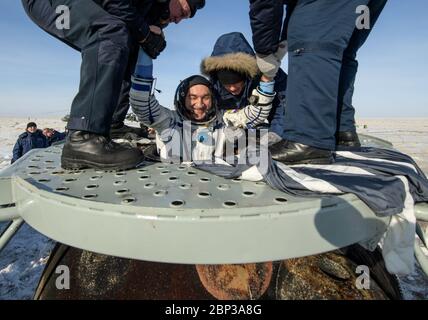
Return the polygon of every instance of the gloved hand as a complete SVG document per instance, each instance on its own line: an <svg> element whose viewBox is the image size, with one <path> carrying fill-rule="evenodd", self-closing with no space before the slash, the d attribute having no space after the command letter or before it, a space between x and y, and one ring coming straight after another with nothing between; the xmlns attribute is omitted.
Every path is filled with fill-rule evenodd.
<svg viewBox="0 0 428 320"><path fill-rule="evenodd" d="M252 95L249 99L249 101L250 105L259 107L263 107L270 106L275 98L276 94L275 92L271 93L266 93L261 91L260 87L258 87L252 91Z"/></svg>
<svg viewBox="0 0 428 320"><path fill-rule="evenodd" d="M150 31L146 38L141 42L140 43L140 44L143 49L152 59L156 59L159 55L166 47L166 41L165 41L163 33L159 34L155 33L152 31Z"/></svg>
<svg viewBox="0 0 428 320"><path fill-rule="evenodd" d="M243 111L244 110L229 110L225 112L223 116L223 120L227 128L228 127L245 128L247 123L248 119Z"/></svg>
<svg viewBox="0 0 428 320"><path fill-rule="evenodd" d="M262 92L259 88L253 90L252 95L249 99L250 105L242 109L238 110L229 110L225 112L223 116L223 120L227 127L231 126L239 128L254 128L261 124L266 123L272 107L272 103L277 93L274 92L270 94Z"/></svg>
<svg viewBox="0 0 428 320"><path fill-rule="evenodd" d="M288 50L287 41L282 41L279 45L277 52L267 55L256 54L257 62L259 68L262 73L267 77L271 79L274 79L281 65L281 62Z"/></svg>

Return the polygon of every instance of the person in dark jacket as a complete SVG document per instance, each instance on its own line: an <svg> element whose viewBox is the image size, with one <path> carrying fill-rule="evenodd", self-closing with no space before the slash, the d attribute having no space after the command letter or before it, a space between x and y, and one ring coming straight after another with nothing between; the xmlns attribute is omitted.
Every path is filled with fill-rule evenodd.
<svg viewBox="0 0 428 320"><path fill-rule="evenodd" d="M44 128L43 131L43 135L47 138L49 145L50 146L55 143L58 142L65 140L66 136L66 133L64 132L59 132L54 129L50 128Z"/></svg>
<svg viewBox="0 0 428 320"><path fill-rule="evenodd" d="M137 58L138 46L142 47L150 57L155 58L166 48L166 42L161 28L172 22L178 23L182 19L192 17L205 0L22 0L24 8L31 19L41 28L68 45L82 53L81 79L79 91L72 104L70 116L68 123L69 134L62 153L62 167L66 169L77 169L89 167L102 169L123 170L134 167L144 160L144 156L139 149L118 144L111 141L110 130L113 114L118 105L125 100L129 92L129 79Z"/></svg>
<svg viewBox="0 0 428 320"><path fill-rule="evenodd" d="M343 1L321 0L290 0L286 1L268 0L250 0L250 17L253 34L253 40L259 67L267 78L274 77L280 65L288 44L289 60L289 71L284 140L271 147L271 154L274 159L288 164L301 163L329 163L333 162L332 151L338 148L361 147L356 131L352 99L358 64L355 56L368 37L385 5L388 0L353 0ZM283 20L284 6L287 5L287 16Z"/></svg>
<svg viewBox="0 0 428 320"><path fill-rule="evenodd" d="M217 95L217 102L221 110L240 109L245 107L249 104L248 100L251 96L253 91L260 83L260 79L262 75L257 65L255 54L251 46L245 38L243 34L239 32L232 32L219 37L215 44L211 56L203 60L201 64L201 72L210 78ZM285 98L287 83L287 74L280 68L275 78L274 90L277 94L273 103L272 109L268 118L270 133L269 139L270 143L275 143L282 139L284 128Z"/></svg>
<svg viewBox="0 0 428 320"><path fill-rule="evenodd" d="M11 162L12 164L28 152L33 149L40 148L45 148L49 147L48 139L43 135L42 131L37 129L37 123L31 122L27 124L26 131L19 136L17 141L13 149L13 157Z"/></svg>

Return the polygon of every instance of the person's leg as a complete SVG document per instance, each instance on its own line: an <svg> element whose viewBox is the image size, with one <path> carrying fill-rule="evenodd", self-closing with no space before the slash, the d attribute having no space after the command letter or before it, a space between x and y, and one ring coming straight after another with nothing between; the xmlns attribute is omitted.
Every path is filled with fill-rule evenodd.
<svg viewBox="0 0 428 320"><path fill-rule="evenodd" d="M73 130L82 130L105 135L109 133L111 118L118 101L123 77L128 61L130 36L125 23L105 11L92 1L82 0L22 0L24 7L31 19L44 30L68 44L82 53L81 77L79 91L72 104L68 129ZM68 6L70 14L70 28L61 30L56 27L56 20L60 15L55 12L56 8L62 5Z"/></svg>
<svg viewBox="0 0 428 320"><path fill-rule="evenodd" d="M129 93L131 86L131 77L135 70L136 61L138 60L139 46L137 43L131 43L130 48L130 53L128 63L123 80L119 97L118 104L114 112L112 120L112 127L119 127L123 126L124 122L130 106L129 99Z"/></svg>
<svg viewBox="0 0 428 320"><path fill-rule="evenodd" d="M348 45L356 25L357 14L355 9L360 5L366 5L370 0L351 0L347 1L327 0L299 0L291 16L288 28L289 56L289 69L285 131L285 136L287 140L326 150L335 150L336 121L339 81L343 54Z"/></svg>
<svg viewBox="0 0 428 320"><path fill-rule="evenodd" d="M131 44L130 49L130 54L128 64L122 84L118 104L114 112L110 130L110 135L112 139L118 139L137 140L148 137L148 133L147 128L129 126L125 125L125 120L130 107L129 96L129 92L131 88L131 77L135 70L136 63L138 59L139 50L140 46L137 42Z"/></svg>
<svg viewBox="0 0 428 320"><path fill-rule="evenodd" d="M286 96L286 90L282 91L278 91L276 96L273 102L273 113L271 116L269 130L270 135L269 138L269 144L274 144L282 140L284 132L284 118L285 114Z"/></svg>
<svg viewBox="0 0 428 320"><path fill-rule="evenodd" d="M375 24L385 5L388 0L371 0L368 5L370 12L370 29L355 29L350 41L349 45L344 52L341 72L340 77L340 81L338 101L338 119L337 130L342 133L349 132L356 133L355 120L355 110L352 104L352 100L355 80L358 69L358 61L356 60L357 52L360 49L367 39Z"/></svg>
<svg viewBox="0 0 428 320"><path fill-rule="evenodd" d="M270 132L269 140L269 144L273 144L280 141L283 137L284 133L284 122L286 101L287 79L287 75L281 68L275 78L275 88L276 96L273 102L272 109L271 113L268 120L270 124L269 132Z"/></svg>
<svg viewBox="0 0 428 320"><path fill-rule="evenodd" d="M137 140L148 137L148 133L146 129L136 127L128 126L124 123L130 107L129 97L129 93L131 86L131 75L134 73L140 47L137 42L132 42L130 46L130 54L124 78L121 87L118 104L114 111L110 131L110 137L113 139L120 139Z"/></svg>
<svg viewBox="0 0 428 320"><path fill-rule="evenodd" d="M70 133L62 153L62 167L75 169L89 166L99 168L107 167L111 169L126 169L134 166L143 159L140 151L113 144L108 140L112 115L118 101L121 85L128 60L130 35L124 22L112 16L92 1L82 0L23 0L24 7L31 19L43 29L73 47L81 51L82 55L81 77L79 91L72 104L70 119L67 127ZM70 16L70 29L57 30L55 22L59 15L54 12L59 5L65 5L69 8Z"/></svg>
<svg viewBox="0 0 428 320"><path fill-rule="evenodd" d="M56 28L56 22L60 15L59 13L56 13L56 8L50 0L21 0L23 7L30 19L42 29L49 34L70 46L79 51L80 51L80 48L67 41L64 37L64 30Z"/></svg>
<svg viewBox="0 0 428 320"><path fill-rule="evenodd" d="M113 114L118 102L122 81L128 61L130 36L125 23L107 13L92 1L80 0L66 0L70 2L71 30L64 30L65 38L69 41L77 43L82 49L82 57L81 76L79 92L73 101L68 126L69 130L81 130L104 135L109 134ZM63 0L55 0L52 2L63 3Z"/></svg>
<svg viewBox="0 0 428 320"><path fill-rule="evenodd" d="M121 86L120 94L118 104L115 110L113 115L111 127L114 128L119 128L123 126L130 106L129 101L129 92L131 87L131 83L130 79L124 79Z"/></svg>

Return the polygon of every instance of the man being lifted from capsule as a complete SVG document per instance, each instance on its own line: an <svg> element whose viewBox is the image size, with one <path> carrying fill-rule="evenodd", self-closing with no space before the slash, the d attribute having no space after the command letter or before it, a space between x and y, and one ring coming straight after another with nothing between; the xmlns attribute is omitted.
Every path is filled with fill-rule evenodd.
<svg viewBox="0 0 428 320"><path fill-rule="evenodd" d="M233 128L251 129L260 124L266 122L275 94L273 86L254 89L252 101L248 106L234 113L222 113L217 107L211 83L204 76L196 75L191 76L179 83L174 99L174 111L160 105L153 92L152 62L141 50L130 94L131 107L138 118L143 124L156 130L156 144L162 161L171 162L196 162L200 161L207 162L211 161L215 162L225 157L224 148L226 136L231 136L227 133L235 132Z"/></svg>

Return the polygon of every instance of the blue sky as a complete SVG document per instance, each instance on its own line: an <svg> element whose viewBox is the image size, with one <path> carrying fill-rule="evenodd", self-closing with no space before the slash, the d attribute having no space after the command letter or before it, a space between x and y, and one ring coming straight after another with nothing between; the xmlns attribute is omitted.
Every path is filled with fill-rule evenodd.
<svg viewBox="0 0 428 320"><path fill-rule="evenodd" d="M389 0L387 5L365 46L360 51L359 58L360 66L354 98L354 105L357 111L357 117L428 117L428 20L426 16L428 9L428 0ZM48 117L66 114L79 85L80 54L44 32L29 20L21 6L21 0L0 0L0 116L29 116ZM166 30L168 47L155 62L155 73L158 79L158 87L163 93L157 97L164 106L171 106L175 88L181 79L198 72L201 59L209 55L217 38L224 33L238 31L244 33L251 44L251 33L248 15L248 0L207 0L207 6L198 13L194 19L184 21L178 25L170 25ZM282 68L287 69L286 60Z"/></svg>

